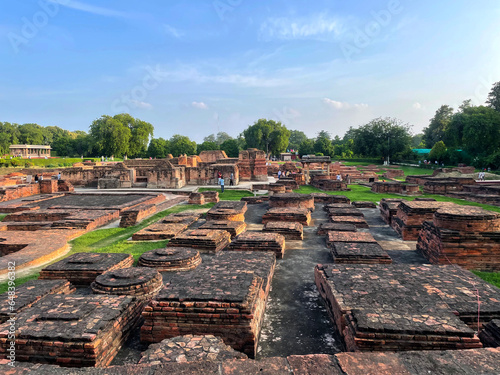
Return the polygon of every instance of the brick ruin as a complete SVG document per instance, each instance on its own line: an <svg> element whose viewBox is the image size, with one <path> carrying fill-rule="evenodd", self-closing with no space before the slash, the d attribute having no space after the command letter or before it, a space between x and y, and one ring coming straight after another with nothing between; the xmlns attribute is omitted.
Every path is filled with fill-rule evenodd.
<svg viewBox="0 0 500 375"><path fill-rule="evenodd" d="M285 193L283 194L273 195L269 197L269 207L274 208L274 207L291 208L304 208L314 212L314 200L313 196L307 194L291 193Z"/></svg>
<svg viewBox="0 0 500 375"><path fill-rule="evenodd" d="M424 222L418 238L417 249L433 264L444 264L453 263L465 268L493 272L500 271L500 219L498 214L478 207L464 206L453 206L441 208L434 213L432 220Z"/></svg>
<svg viewBox="0 0 500 375"><path fill-rule="evenodd" d="M195 268L201 264L202 260L198 251L192 248L176 247L166 247L168 248L150 250L141 255L138 261L138 266L143 267L149 267L154 268L161 272L170 272L187 271Z"/></svg>
<svg viewBox="0 0 500 375"><path fill-rule="evenodd" d="M238 161L238 166L240 174L240 179L243 181L267 181L267 174L266 157L265 152L254 148L251 149L240 151Z"/></svg>
<svg viewBox="0 0 500 375"><path fill-rule="evenodd" d="M297 222L279 222L281 221L274 222L270 221L272 222L268 222L264 225L263 232L276 233L280 234L284 236L285 240L303 240L303 225Z"/></svg>
<svg viewBox="0 0 500 375"><path fill-rule="evenodd" d="M197 204L202 205L208 203L215 203L219 202L219 195L218 191L206 191L204 192L193 192L189 195L189 199L188 203L191 204Z"/></svg>
<svg viewBox="0 0 500 375"><path fill-rule="evenodd" d="M353 225L357 228L367 228L369 227L367 223L361 210L349 204L343 203L335 203L323 206L328 215L330 223L339 224L349 224Z"/></svg>
<svg viewBox="0 0 500 375"><path fill-rule="evenodd" d="M251 357L255 356L268 293L275 265L274 255L260 252L240 253L224 252L214 258L211 264L203 265L190 272L172 274L165 287L146 308L143 314L145 322L141 329L141 340L147 342L159 342L165 339L186 334L210 334L222 338L227 345L246 354ZM247 261L233 262L243 257L247 257Z"/></svg>
<svg viewBox="0 0 500 375"><path fill-rule="evenodd" d="M340 231L328 231L326 241L328 246L331 250L331 254L335 263L339 263L386 264L392 263L392 260L382 247L377 242L371 234L366 232Z"/></svg>
<svg viewBox="0 0 500 375"><path fill-rule="evenodd" d="M94 281L96 277L106 272L122 268L127 268L133 266L133 258L130 254L114 253L76 253L66 258L43 268L40 272L39 279L67 279L74 285L89 285Z"/></svg>
<svg viewBox="0 0 500 375"><path fill-rule="evenodd" d="M500 347L500 319L493 319L483 327L485 328L480 332L479 336L481 340L485 347L496 347L496 348Z"/></svg>
<svg viewBox="0 0 500 375"><path fill-rule="evenodd" d="M220 221L214 220L210 220L212 221L207 221L198 228L202 229L217 230L222 230L227 231L230 235L232 239L237 236L246 231L247 225L244 221L236 221L224 220Z"/></svg>
<svg viewBox="0 0 500 375"><path fill-rule="evenodd" d="M201 252L215 253L224 249L231 243L231 237L228 231L222 230L196 229L189 229L177 235L169 241L169 246L174 247L186 247L195 249Z"/></svg>
<svg viewBox="0 0 500 375"><path fill-rule="evenodd" d="M376 203L369 201L354 201L351 203L354 207L359 208L377 208L377 207Z"/></svg>
<svg viewBox="0 0 500 375"><path fill-rule="evenodd" d="M206 219L208 221L236 221L241 222L245 220L244 215L247 210L247 206L246 202L242 201L220 201L208 211Z"/></svg>
<svg viewBox="0 0 500 375"><path fill-rule="evenodd" d="M269 208L266 213L262 217L262 223L265 224L269 222L274 222L278 221L287 222L297 222L305 226L310 225L311 221L311 210L304 208L283 208L277 207L275 208Z"/></svg>
<svg viewBox="0 0 500 375"><path fill-rule="evenodd" d="M380 214L385 223L386 223L390 226L392 222L392 218L397 214L397 212L399 205L403 200L403 199L382 198L379 205Z"/></svg>
<svg viewBox="0 0 500 375"><path fill-rule="evenodd" d="M252 232L246 232L236 237L230 245L228 250L235 251L256 251L273 252L279 259L283 258L285 250L285 236L275 232L270 233Z"/></svg>
<svg viewBox="0 0 500 375"><path fill-rule="evenodd" d="M351 189L347 187L347 183L343 181L336 180L334 176L319 174L311 176L310 185L324 191L350 191Z"/></svg>
<svg viewBox="0 0 500 375"><path fill-rule="evenodd" d="M316 234L319 235L327 235L329 231L339 231L356 232L357 230L356 226L354 224L334 223L321 223L318 227Z"/></svg>
<svg viewBox="0 0 500 375"><path fill-rule="evenodd" d="M332 264L317 266L315 270L316 285L326 304L332 320L342 334L348 351L419 350L468 349L483 347L473 329L500 315L500 290L486 283L471 273L452 266L370 265L353 265ZM481 309L483 321L477 322L477 301L470 296L477 287L482 299Z"/></svg>
<svg viewBox="0 0 500 375"><path fill-rule="evenodd" d="M395 194L408 195L420 195L421 193L418 184L406 183L402 183L397 181L379 182L374 182L371 187L371 191L377 193Z"/></svg>

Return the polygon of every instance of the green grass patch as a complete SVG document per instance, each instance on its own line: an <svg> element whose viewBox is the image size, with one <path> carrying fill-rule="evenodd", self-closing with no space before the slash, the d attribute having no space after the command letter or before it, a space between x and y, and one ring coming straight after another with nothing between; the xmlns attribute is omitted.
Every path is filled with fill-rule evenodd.
<svg viewBox="0 0 500 375"><path fill-rule="evenodd" d="M8 214L0 214L0 221L3 221L4 219Z"/></svg>
<svg viewBox="0 0 500 375"><path fill-rule="evenodd" d="M499 288L500 288L500 272L490 272L472 271L472 272L485 281Z"/></svg>
<svg viewBox="0 0 500 375"><path fill-rule="evenodd" d="M75 253L89 252L98 253L128 253L133 255L135 263L144 252L158 248L164 248L169 240L153 242L146 241L142 242L128 241L132 234L142 229L167 215L187 210L201 209L205 209L213 207L214 203L209 203L204 205L178 205L160 212L132 227L124 228L118 228L98 229L83 235L71 241L70 240L71 250L64 257L56 259L52 263L59 261L64 258ZM16 279L16 287L29 280L38 278L38 270L34 270L34 272ZM7 281L0 283L0 293L6 292L8 286Z"/></svg>
<svg viewBox="0 0 500 375"><path fill-rule="evenodd" d="M220 193L220 189L208 188L201 188L200 187L199 192L208 191L218 191L219 193L219 199L222 200L241 200L241 198L249 196L253 196L254 194L249 191L245 190L241 190L225 189L224 193Z"/></svg>

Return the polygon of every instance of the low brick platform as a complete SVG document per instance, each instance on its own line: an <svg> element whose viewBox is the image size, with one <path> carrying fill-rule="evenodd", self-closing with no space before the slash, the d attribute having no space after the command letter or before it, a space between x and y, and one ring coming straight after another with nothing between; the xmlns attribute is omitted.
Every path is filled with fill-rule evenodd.
<svg viewBox="0 0 500 375"><path fill-rule="evenodd" d="M183 231L187 229L188 225L183 223L153 223L147 227L137 232L132 235L132 241L150 241L170 239L174 237Z"/></svg>
<svg viewBox="0 0 500 375"><path fill-rule="evenodd" d="M280 234L284 236L285 240L303 240L303 227L301 223L295 222L268 222L264 225L263 232L276 233Z"/></svg>
<svg viewBox="0 0 500 375"><path fill-rule="evenodd" d="M186 271L197 267L202 261L202 260L198 251L192 248L174 247L168 247L164 249L157 249L146 252L141 255L137 264L142 267L149 267L156 268L159 272L178 271Z"/></svg>
<svg viewBox="0 0 500 375"><path fill-rule="evenodd" d="M246 231L247 226L245 222L231 221L228 220L224 221L217 221L208 221L199 227L201 229L220 230L224 230L228 232L231 236L233 238L242 233Z"/></svg>
<svg viewBox="0 0 500 375"><path fill-rule="evenodd" d="M247 210L247 203L243 201L221 201L218 203L208 211L206 219L208 221L220 221L224 220L235 221L245 221L244 215Z"/></svg>
<svg viewBox="0 0 500 375"><path fill-rule="evenodd" d="M188 204L198 204L202 205L206 203L210 203L212 202L216 203L219 202L219 195L218 191L207 191L203 192L193 192L189 195L189 199Z"/></svg>
<svg viewBox="0 0 500 375"><path fill-rule="evenodd" d="M39 279L66 279L75 285L90 285L95 279L98 276L105 272L122 268L127 268L132 266L134 261L132 255L128 254L114 253L76 253L60 261L46 267L40 271Z"/></svg>
<svg viewBox="0 0 500 375"><path fill-rule="evenodd" d="M424 221L432 220L435 212L442 207L456 206L454 203L426 201L401 201L398 207L396 215L392 217L391 226L402 238L404 240L416 241Z"/></svg>
<svg viewBox="0 0 500 375"><path fill-rule="evenodd" d="M281 184L278 182L279 183L274 183L268 184L267 189L269 193L270 196L278 194L283 194L287 192L287 188L286 186Z"/></svg>
<svg viewBox="0 0 500 375"><path fill-rule="evenodd" d="M388 182L375 182L372 184L371 191L375 193L381 193L388 194L386 193L395 194L402 194L403 192L403 184L400 182L395 182L392 181Z"/></svg>
<svg viewBox="0 0 500 375"><path fill-rule="evenodd" d="M258 204L263 203L269 201L269 196L267 195L256 195L258 196L254 196L242 197L241 200L242 201L246 202L248 204Z"/></svg>
<svg viewBox="0 0 500 375"><path fill-rule="evenodd" d="M355 201L351 203L354 207L359 208L377 208L376 204L374 202L368 201Z"/></svg>
<svg viewBox="0 0 500 375"><path fill-rule="evenodd" d="M23 284L15 287L15 295L14 304L8 303L13 300L9 298L8 291L0 295L0 299L1 303L0 308L0 323L3 323L9 319L12 315L17 314L32 306L35 303L52 294L70 294L76 289L66 280L30 280Z"/></svg>
<svg viewBox="0 0 500 375"><path fill-rule="evenodd" d="M500 219L497 213L476 207L463 206L441 208L435 212L432 222L424 222L418 238L417 248L432 264L442 264L455 263L465 268L486 271L500 271Z"/></svg>
<svg viewBox="0 0 500 375"><path fill-rule="evenodd" d="M73 367L93 366L98 367L108 366L127 338L130 332L140 317L140 305L129 296L98 296L50 295L19 314L16 321L16 360L20 361L57 364L62 366ZM0 358L5 358L10 340L8 336L9 322L0 325Z"/></svg>
<svg viewBox="0 0 500 375"><path fill-rule="evenodd" d="M314 198L310 195L306 194L292 193L284 193L270 196L269 201L269 207L292 208L303 208L311 210L309 211L314 211Z"/></svg>
<svg viewBox="0 0 500 375"><path fill-rule="evenodd" d="M274 252L277 258L283 258L285 250L285 238L283 235L276 233L247 232L246 232L236 237L229 247L229 250L234 251L269 251Z"/></svg>
<svg viewBox="0 0 500 375"><path fill-rule="evenodd" d="M328 215L331 216L355 216L364 217L364 215L362 211L357 208L353 207L347 208L333 208L329 207L327 210Z"/></svg>
<svg viewBox="0 0 500 375"><path fill-rule="evenodd" d="M262 223L265 224L272 221L294 222L298 222L304 226L308 226L311 221L311 214L308 209L288 208L271 208L262 216Z"/></svg>
<svg viewBox="0 0 500 375"><path fill-rule="evenodd" d="M162 275L156 269L143 267L132 267L109 271L96 277L95 281L90 285L94 294L127 295L135 297L141 301L149 301L156 295L163 286L163 282Z"/></svg>
<svg viewBox="0 0 500 375"><path fill-rule="evenodd" d="M333 203L333 196L326 193L311 193L310 195L313 197L315 205L316 204L326 204Z"/></svg>
<svg viewBox="0 0 500 375"><path fill-rule="evenodd" d="M332 264L317 266L315 270L316 284L321 295L326 302L331 317L344 337L348 351L367 350L371 351L392 350L428 350L476 348L482 346L471 327L478 327L477 317L478 305L474 294L477 288L481 297L481 320L478 326L500 316L500 290L486 283L471 273L454 266L372 265L353 265Z"/></svg>
<svg viewBox="0 0 500 375"><path fill-rule="evenodd" d="M351 191L348 187L346 182L336 180L332 179L317 179L315 176L309 184L321 190L326 191Z"/></svg>
<svg viewBox="0 0 500 375"><path fill-rule="evenodd" d="M330 231L327 235L327 246L331 249L331 253L335 263L379 264L388 264L392 263L392 260L386 252L377 242L373 236L367 232L338 232Z"/></svg>
<svg viewBox="0 0 500 375"><path fill-rule="evenodd" d="M391 225L392 219L397 213L397 208L398 210L399 204L404 200L402 199L396 199L384 198L380 200L379 206L380 214L385 223Z"/></svg>
<svg viewBox="0 0 500 375"><path fill-rule="evenodd" d="M484 327L482 331L480 332L479 337L481 341L485 347L500 347L500 319L494 319L487 323Z"/></svg>
<svg viewBox="0 0 500 375"><path fill-rule="evenodd" d="M147 217L152 215L157 212L157 206L153 204L141 204L143 205L136 206L132 208L125 210L121 213L121 218L119 226L123 228L133 226L135 225Z"/></svg>
<svg viewBox="0 0 500 375"><path fill-rule="evenodd" d="M329 219L331 223L340 224L350 224L355 225L357 229L364 228L369 228L368 224L363 216L329 216Z"/></svg>
<svg viewBox="0 0 500 375"><path fill-rule="evenodd" d="M169 214L157 222L160 223L166 224L170 223L173 224L177 223L180 224L185 224L189 226L198 221L202 214L194 211L188 210L189 211L184 211L177 213Z"/></svg>
<svg viewBox="0 0 500 375"><path fill-rule="evenodd" d="M330 196L332 201L330 203L334 204L337 203L342 203L349 204L351 203L350 199L343 195L332 195Z"/></svg>
<svg viewBox="0 0 500 375"><path fill-rule="evenodd" d="M316 233L318 235L327 235L329 231L354 232L358 231L357 230L356 226L354 224L334 223L323 223L319 225L319 226Z"/></svg>
<svg viewBox="0 0 500 375"><path fill-rule="evenodd" d="M329 248L331 244L335 242L346 242L369 243L377 243L377 242L371 233L367 232L350 232L342 231L344 232L336 231L330 231L327 235L327 245Z"/></svg>
<svg viewBox="0 0 500 375"><path fill-rule="evenodd" d="M332 210L339 209L351 209L354 207L349 203L330 203L323 206L324 211L328 212Z"/></svg>
<svg viewBox="0 0 500 375"><path fill-rule="evenodd" d="M181 233L169 241L169 247L184 247L193 248L201 252L205 252L214 253L224 249L229 245L231 241L229 232L222 230L196 229L190 229Z"/></svg>
<svg viewBox="0 0 500 375"><path fill-rule="evenodd" d="M223 340L212 335L201 336L189 335L185 335L163 340L159 343L150 345L147 350L143 352L139 363L156 364L175 362L183 363L187 362L210 361L219 361L233 359L248 359L246 355L233 349L229 346L225 344Z"/></svg>

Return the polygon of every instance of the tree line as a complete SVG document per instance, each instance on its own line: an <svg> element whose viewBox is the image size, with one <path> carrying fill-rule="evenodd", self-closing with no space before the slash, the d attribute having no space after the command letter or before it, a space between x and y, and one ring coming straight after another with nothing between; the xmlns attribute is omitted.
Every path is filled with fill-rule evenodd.
<svg viewBox="0 0 500 375"><path fill-rule="evenodd" d="M278 156L283 152L292 152L301 156L306 154L325 155L340 159L363 157L396 160L416 160L420 157L413 152L413 148L430 148L432 152L427 156L430 160L455 164L460 162L500 167L500 81L493 85L485 105L475 106L467 99L456 111L448 105L441 106L422 133L413 135L411 130L412 126L395 118L377 118L359 127L350 127L343 137L333 136L326 130L322 130L313 138L308 138L304 132L289 129L279 121L259 119L235 138L223 132L206 136L200 144L183 135L177 134L168 139L153 137L154 125L126 114L104 115L92 122L88 133L81 131L70 131L54 126L43 127L37 124L22 124L0 123L0 153L7 154L11 144L33 144L50 145L57 156L116 156L164 158L168 155L178 156L183 154L192 155L208 150L224 150L229 157L237 157L242 149L257 148L265 151L268 156Z"/></svg>

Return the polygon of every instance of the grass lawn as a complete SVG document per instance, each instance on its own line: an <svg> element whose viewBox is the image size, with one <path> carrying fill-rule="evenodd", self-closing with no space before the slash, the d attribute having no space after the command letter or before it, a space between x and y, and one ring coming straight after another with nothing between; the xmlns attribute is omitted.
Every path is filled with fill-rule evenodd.
<svg viewBox="0 0 500 375"><path fill-rule="evenodd" d="M71 249L65 256L53 261L53 263L75 253L87 252L104 253L128 253L132 254L136 263L141 254L152 249L165 247L169 240L154 242L146 241L142 242L128 241L132 234L138 231L169 214L187 210L200 209L207 209L212 207L215 203L209 203L204 205L178 205L158 213L136 225L136 226L125 228L120 228L98 229L83 235L71 241L70 240ZM39 274L38 269L29 274L16 279L16 285L18 286L29 280L38 278ZM7 281L0 284L0 293L7 291Z"/></svg>
<svg viewBox="0 0 500 375"><path fill-rule="evenodd" d="M4 221L2 220L9 214L0 214L0 221Z"/></svg>
<svg viewBox="0 0 500 375"><path fill-rule="evenodd" d="M499 288L500 288L500 272L491 272L471 271L475 274L487 282Z"/></svg>
<svg viewBox="0 0 500 375"><path fill-rule="evenodd" d="M238 201L242 198L248 196L253 196L254 194L247 190L237 190L225 189L224 193L220 193L220 189L208 188L201 188L200 187L199 192L208 191L218 191L219 193L219 199L222 200L238 200Z"/></svg>

